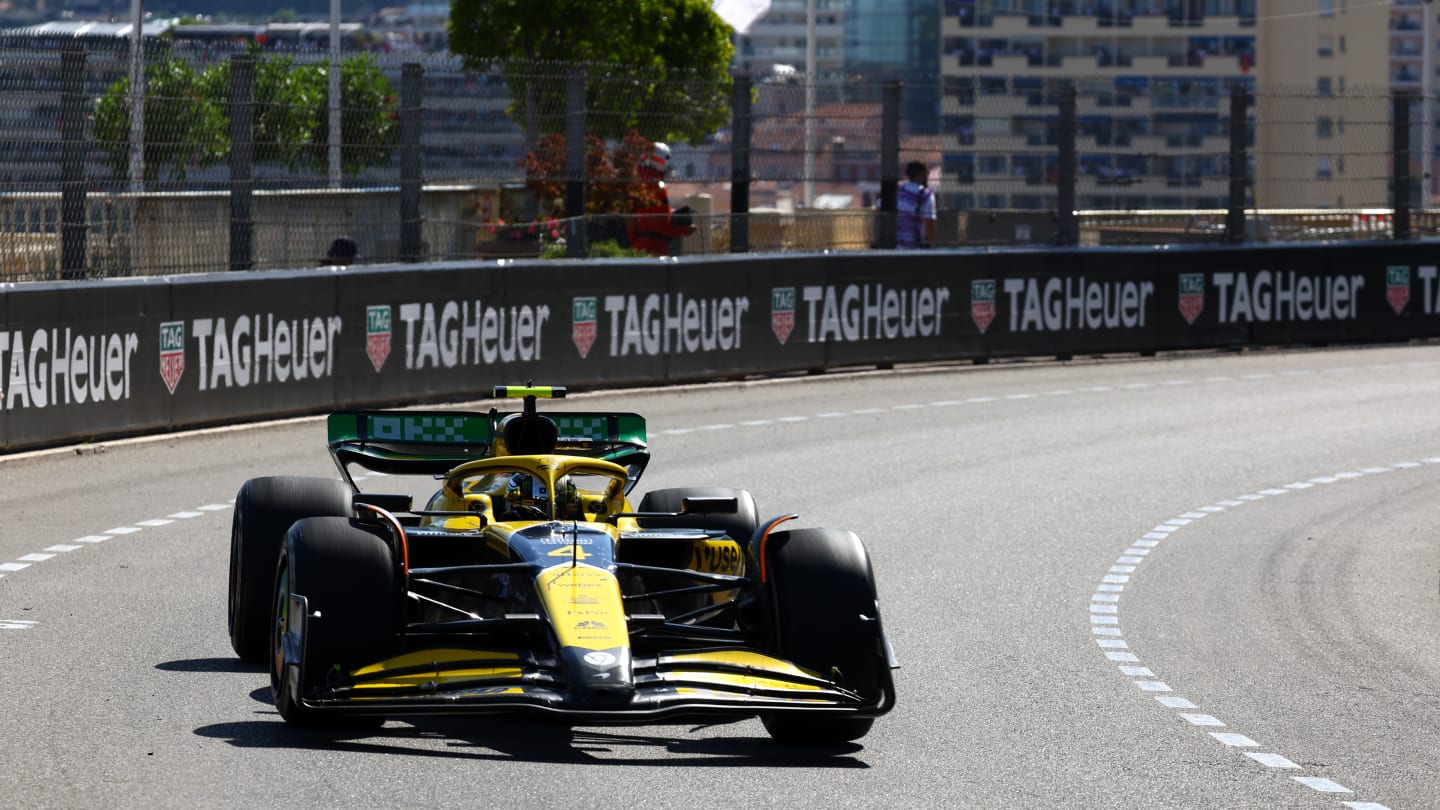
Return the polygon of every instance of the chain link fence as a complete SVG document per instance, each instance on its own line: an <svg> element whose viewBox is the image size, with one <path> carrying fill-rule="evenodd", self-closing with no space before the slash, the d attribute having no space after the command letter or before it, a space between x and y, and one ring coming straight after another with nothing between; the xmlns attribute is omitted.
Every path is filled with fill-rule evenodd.
<svg viewBox="0 0 1440 810"><path fill-rule="evenodd" d="M866 250L880 242L882 220L873 207L908 161L927 164L938 203L936 245L1141 244L1181 241L1233 241L1237 176L1247 240L1392 239L1400 183L1413 235L1434 235L1430 181L1421 160L1426 108L1409 98L1405 138L1396 139L1396 100L1388 90L1256 88L1247 77L1244 127L1232 128L1231 80L1135 78L1097 84L1005 77L912 83L901 89L908 101L931 99L939 115L907 122L880 82L774 76L763 81L606 66L504 63L479 73L444 55L345 52L340 63L340 143L331 144L329 53L150 39L137 63L126 40L11 35L0 39L0 281L14 281L296 267L320 264L333 237L354 237L361 262L575 254L569 243L581 240L590 256L623 246L626 220L636 216L636 160L653 139L670 141L669 204L688 207L695 232L672 243L674 252ZM143 104L130 87L137 67L145 73ZM588 136L587 149L569 149L566 133ZM1063 112L1067 87L1074 90L1073 116Z"/></svg>

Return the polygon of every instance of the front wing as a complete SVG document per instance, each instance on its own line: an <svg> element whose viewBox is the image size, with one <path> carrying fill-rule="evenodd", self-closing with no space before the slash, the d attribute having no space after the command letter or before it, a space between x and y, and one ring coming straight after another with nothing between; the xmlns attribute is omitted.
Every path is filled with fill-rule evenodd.
<svg viewBox="0 0 1440 810"><path fill-rule="evenodd" d="M894 703L893 686L885 667L884 694L879 702L868 702L844 686L762 652L736 648L676 652L632 658L634 688L601 694L569 688L560 661L526 651L438 648L407 653L345 674L302 697L304 707L322 712L393 715L526 713L598 724L632 724L697 717L735 717L797 712L874 716L888 711Z"/></svg>

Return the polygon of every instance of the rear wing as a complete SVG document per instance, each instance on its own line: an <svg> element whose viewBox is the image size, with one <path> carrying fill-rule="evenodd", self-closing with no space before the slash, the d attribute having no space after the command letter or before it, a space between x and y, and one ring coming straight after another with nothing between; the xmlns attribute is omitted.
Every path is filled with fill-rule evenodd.
<svg viewBox="0 0 1440 810"><path fill-rule="evenodd" d="M461 463L494 455L495 441L500 432L499 426L505 418L517 412L492 410L486 413L451 411L344 411L331 414L328 420L329 447L336 462L348 480L350 463L380 473L399 475L440 475ZM554 421L559 431L555 453L610 460L630 468L632 486L648 461L646 426L642 415L621 412L546 412L544 416Z"/></svg>

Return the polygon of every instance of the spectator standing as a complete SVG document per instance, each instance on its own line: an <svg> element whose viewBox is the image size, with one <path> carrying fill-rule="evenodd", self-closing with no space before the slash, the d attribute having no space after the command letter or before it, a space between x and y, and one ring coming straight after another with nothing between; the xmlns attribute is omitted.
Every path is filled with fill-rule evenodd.
<svg viewBox="0 0 1440 810"><path fill-rule="evenodd" d="M896 197L896 247L900 249L912 249L928 247L933 243L936 214L936 205L933 191L928 188L928 169L922 161L910 161L906 167L907 181L898 187Z"/></svg>
<svg viewBox="0 0 1440 810"><path fill-rule="evenodd" d="M670 150L666 143L656 142L637 165L636 172L643 185L633 216L626 225L630 247L659 256L672 255L671 240L692 234L695 230L688 205L672 211L663 179L668 170Z"/></svg>

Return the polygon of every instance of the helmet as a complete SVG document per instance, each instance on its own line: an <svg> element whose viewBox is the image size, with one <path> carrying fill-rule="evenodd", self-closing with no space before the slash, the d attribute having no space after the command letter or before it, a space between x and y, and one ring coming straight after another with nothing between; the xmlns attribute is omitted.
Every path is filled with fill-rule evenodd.
<svg viewBox="0 0 1440 810"><path fill-rule="evenodd" d="M640 160L639 167L662 175L666 173L671 153L669 146L662 142L655 142L649 151Z"/></svg>

